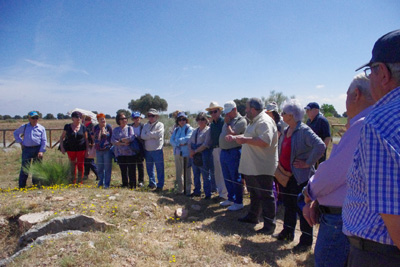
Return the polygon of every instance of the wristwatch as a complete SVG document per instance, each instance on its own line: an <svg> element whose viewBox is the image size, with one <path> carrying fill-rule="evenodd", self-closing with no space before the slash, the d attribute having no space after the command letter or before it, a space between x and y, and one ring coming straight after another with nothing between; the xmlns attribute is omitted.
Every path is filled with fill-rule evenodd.
<svg viewBox="0 0 400 267"><path fill-rule="evenodd" d="M309 197L307 189L307 186L305 186L302 190L302 195L303 193L305 203L307 204L313 201L312 200L310 197Z"/></svg>

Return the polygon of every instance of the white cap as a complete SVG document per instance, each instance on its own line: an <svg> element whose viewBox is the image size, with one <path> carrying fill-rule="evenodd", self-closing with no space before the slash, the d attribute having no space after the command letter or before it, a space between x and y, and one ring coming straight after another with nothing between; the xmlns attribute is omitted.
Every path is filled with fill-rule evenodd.
<svg viewBox="0 0 400 267"><path fill-rule="evenodd" d="M224 108L223 112L226 114L232 111L232 109L236 108L236 103L233 101L229 101L224 104Z"/></svg>

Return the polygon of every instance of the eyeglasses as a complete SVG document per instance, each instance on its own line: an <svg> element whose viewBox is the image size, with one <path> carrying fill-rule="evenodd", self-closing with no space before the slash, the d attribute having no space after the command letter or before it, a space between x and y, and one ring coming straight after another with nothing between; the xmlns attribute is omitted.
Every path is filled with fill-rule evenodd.
<svg viewBox="0 0 400 267"><path fill-rule="evenodd" d="M218 109L216 110L209 111L210 114L216 114L219 110Z"/></svg>
<svg viewBox="0 0 400 267"><path fill-rule="evenodd" d="M374 64L376 65L371 65L371 66L364 69L364 70L365 75L368 79L371 74L373 69L376 69L374 68L379 67L379 64Z"/></svg>
<svg viewBox="0 0 400 267"><path fill-rule="evenodd" d="M283 116L287 114L286 112L282 112L281 115Z"/></svg>
<svg viewBox="0 0 400 267"><path fill-rule="evenodd" d="M152 118L156 116L155 115L149 114L148 113L148 118Z"/></svg>
<svg viewBox="0 0 400 267"><path fill-rule="evenodd" d="M206 121L206 119L204 118L199 119L195 120L198 122L199 121Z"/></svg>
<svg viewBox="0 0 400 267"><path fill-rule="evenodd" d="M38 120L40 118L38 117L31 117L32 120Z"/></svg>

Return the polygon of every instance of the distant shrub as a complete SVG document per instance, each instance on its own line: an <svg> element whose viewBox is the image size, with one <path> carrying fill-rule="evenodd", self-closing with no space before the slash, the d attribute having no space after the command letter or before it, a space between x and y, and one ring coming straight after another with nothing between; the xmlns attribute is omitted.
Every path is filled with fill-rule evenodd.
<svg viewBox="0 0 400 267"><path fill-rule="evenodd" d="M40 181L40 185L44 186L60 185L63 184L65 185L69 184L70 170L70 166L69 162L63 161L57 161L53 159L48 160L40 162L33 163L30 168L28 167L24 170L31 172L33 176L37 177Z"/></svg>

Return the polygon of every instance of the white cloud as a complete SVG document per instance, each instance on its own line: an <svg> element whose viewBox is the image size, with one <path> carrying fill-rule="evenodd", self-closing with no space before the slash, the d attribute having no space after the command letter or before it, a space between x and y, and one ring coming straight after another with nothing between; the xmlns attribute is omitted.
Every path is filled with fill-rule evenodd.
<svg viewBox="0 0 400 267"><path fill-rule="evenodd" d="M320 89L325 88L325 85L316 85L316 89Z"/></svg>
<svg viewBox="0 0 400 267"><path fill-rule="evenodd" d="M68 63L59 65L53 65L37 61L29 59L25 59L25 62L29 63L37 67L45 69L59 73L65 73L72 72L79 73L87 75L89 75L89 73L85 70L78 69L74 68L69 64Z"/></svg>

